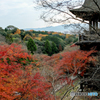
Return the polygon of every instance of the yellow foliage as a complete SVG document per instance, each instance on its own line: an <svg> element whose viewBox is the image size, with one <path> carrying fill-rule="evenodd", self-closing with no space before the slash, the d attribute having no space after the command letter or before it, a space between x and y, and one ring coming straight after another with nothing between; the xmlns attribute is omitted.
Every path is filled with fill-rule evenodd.
<svg viewBox="0 0 100 100"><path fill-rule="evenodd" d="M25 34L24 40L30 40L28 39L32 38L28 33L26 36Z"/></svg>
<svg viewBox="0 0 100 100"><path fill-rule="evenodd" d="M16 29L18 30L13 34L20 34L21 33L20 29Z"/></svg>
<svg viewBox="0 0 100 100"><path fill-rule="evenodd" d="M49 35L42 34L37 35L40 37L45 37Z"/></svg>
<svg viewBox="0 0 100 100"><path fill-rule="evenodd" d="M42 37L36 37L35 39L41 40Z"/></svg>
<svg viewBox="0 0 100 100"><path fill-rule="evenodd" d="M66 34L66 38L67 38L72 35L69 34Z"/></svg>
<svg viewBox="0 0 100 100"><path fill-rule="evenodd" d="M42 37L45 37L49 35L47 35L42 35Z"/></svg>
<svg viewBox="0 0 100 100"><path fill-rule="evenodd" d="M53 33L52 34L52 35L57 34L59 33L55 32Z"/></svg>
<svg viewBox="0 0 100 100"><path fill-rule="evenodd" d="M61 33L59 35L61 36L65 34Z"/></svg>
<svg viewBox="0 0 100 100"><path fill-rule="evenodd" d="M35 36L35 34L32 35Z"/></svg>

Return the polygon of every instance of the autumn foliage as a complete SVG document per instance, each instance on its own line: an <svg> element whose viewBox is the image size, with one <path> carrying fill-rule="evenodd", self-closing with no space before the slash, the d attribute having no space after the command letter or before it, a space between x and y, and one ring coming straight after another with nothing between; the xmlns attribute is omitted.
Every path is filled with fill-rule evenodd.
<svg viewBox="0 0 100 100"><path fill-rule="evenodd" d="M12 45L0 45L0 100L41 100L54 100L54 96L52 94L51 96L52 86L52 80L50 76L54 77L54 84L58 81L59 77L63 75L67 75L66 76L65 78L70 85L70 80L68 76L67 78L68 72L70 75L76 75L80 73L81 76L83 76L86 71L86 70L91 62L94 64L95 60L92 56L90 56L92 53L97 52L93 50L89 51L84 51L78 50L69 52L65 52L57 54L51 55L53 56L41 55L36 57L34 54L34 56L30 55L24 50L22 49L20 45L14 44L10 44ZM47 69L46 72L48 74L45 74L47 76L42 76L41 73L43 74L43 73L39 70L44 68L40 68L43 67L45 68L43 69Z"/></svg>
<svg viewBox="0 0 100 100"><path fill-rule="evenodd" d="M97 52L94 50L89 51L75 50L77 51L65 52L60 55L60 59L61 58L59 61L56 65L55 69L58 74L59 72L59 76L63 75L67 75L66 76L65 80L66 78L68 82L70 80L71 82L70 78L71 80L71 76L73 76L80 75L81 77L85 74L83 73L86 73L86 70L91 67L90 64L91 66L91 62L95 67L95 62L96 62L95 58L90 54L95 53Z"/></svg>
<svg viewBox="0 0 100 100"><path fill-rule="evenodd" d="M20 34L21 33L20 29L17 29L15 33L13 34Z"/></svg>
<svg viewBox="0 0 100 100"><path fill-rule="evenodd" d="M57 76L56 80L61 79L61 75L62 76L65 76L63 77L62 78L62 80L66 80L70 85L71 77L71 76L75 76L78 75L83 76L87 69L91 67L91 65L90 67L91 63L95 65L96 60L95 59L91 54L97 52L94 50L88 51L76 50L75 51L67 52L66 52L55 54L50 57L46 56L47 55L42 55L39 59L41 58L43 63L44 60L44 67L48 67L48 71L50 66L52 68L55 70L55 75Z"/></svg>
<svg viewBox="0 0 100 100"><path fill-rule="evenodd" d="M53 100L53 98L48 91L51 85L47 82L46 81L44 77L42 77L40 73L36 71L37 72L33 73L34 66L33 66L36 60L30 55L20 48L22 47L16 44L11 44L13 45L4 45L0 46L0 100L19 100L23 99L32 100L36 100L38 98L40 100Z"/></svg>

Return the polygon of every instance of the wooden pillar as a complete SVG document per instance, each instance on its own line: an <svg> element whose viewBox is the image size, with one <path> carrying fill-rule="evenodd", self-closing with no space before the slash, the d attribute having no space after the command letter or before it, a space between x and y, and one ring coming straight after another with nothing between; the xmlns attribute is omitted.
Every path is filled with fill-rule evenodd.
<svg viewBox="0 0 100 100"><path fill-rule="evenodd" d="M90 19L89 24L89 30L91 33L92 25L92 21Z"/></svg>
<svg viewBox="0 0 100 100"><path fill-rule="evenodd" d="M96 20L96 30L98 30L98 20Z"/></svg>
<svg viewBox="0 0 100 100"><path fill-rule="evenodd" d="M93 20L92 22L92 31L93 29Z"/></svg>
<svg viewBox="0 0 100 100"><path fill-rule="evenodd" d="M93 20L93 26L95 29L95 20Z"/></svg>
<svg viewBox="0 0 100 100"><path fill-rule="evenodd" d="M98 20L98 29L100 29L100 22Z"/></svg>

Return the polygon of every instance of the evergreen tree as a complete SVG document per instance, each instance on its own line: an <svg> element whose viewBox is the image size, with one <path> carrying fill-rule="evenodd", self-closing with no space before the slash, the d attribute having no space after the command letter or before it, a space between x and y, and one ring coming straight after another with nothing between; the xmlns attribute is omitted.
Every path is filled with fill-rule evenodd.
<svg viewBox="0 0 100 100"><path fill-rule="evenodd" d="M58 48L57 48L55 43L53 41L52 43L52 54L54 54L58 52Z"/></svg>
<svg viewBox="0 0 100 100"><path fill-rule="evenodd" d="M8 44L12 44L13 41L12 36L12 34L11 36L8 32L6 35L6 41Z"/></svg>
<svg viewBox="0 0 100 100"><path fill-rule="evenodd" d="M46 40L45 45L45 53L49 55L50 57L52 53L52 49L50 44L48 40Z"/></svg>
<svg viewBox="0 0 100 100"><path fill-rule="evenodd" d="M28 41L27 45L27 49L30 51L31 51L32 54L35 54L32 52L37 50L37 49L36 45L32 38L31 37Z"/></svg>

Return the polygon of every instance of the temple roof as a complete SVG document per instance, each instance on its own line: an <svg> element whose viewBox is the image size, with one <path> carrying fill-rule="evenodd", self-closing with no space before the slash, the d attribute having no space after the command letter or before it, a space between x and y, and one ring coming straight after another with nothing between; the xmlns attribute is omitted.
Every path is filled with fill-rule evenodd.
<svg viewBox="0 0 100 100"><path fill-rule="evenodd" d="M84 19L86 19L86 18L87 16L88 18L87 17L88 20L90 16L92 16L94 13L99 14L100 14L100 0L85 0L85 1L81 8L69 10L74 14L75 14L75 15ZM85 15L82 15L83 12ZM81 15L83 16L80 16Z"/></svg>

